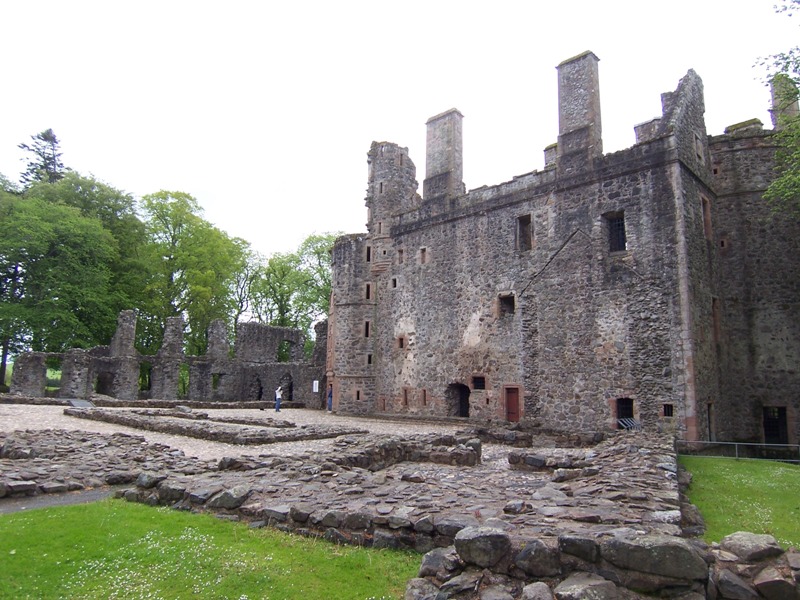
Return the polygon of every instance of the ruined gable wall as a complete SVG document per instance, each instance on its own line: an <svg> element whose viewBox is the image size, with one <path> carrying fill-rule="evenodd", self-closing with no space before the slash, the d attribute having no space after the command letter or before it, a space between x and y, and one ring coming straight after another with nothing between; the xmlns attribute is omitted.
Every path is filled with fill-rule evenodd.
<svg viewBox="0 0 800 600"><path fill-rule="evenodd" d="M685 398L686 413L682 416L687 429L685 436L690 439L707 439L709 428L707 420L709 404L713 405L719 398L718 373L718 332L714 325L714 311L718 310L717 273L716 254L706 233L705 208L712 209L715 201L709 166L709 153L704 117L703 83L695 72L690 70L673 92L662 95L663 115L659 125L672 136L677 161L671 173L672 194L676 211L674 241L678 259L677 266L678 297L680 302L680 315L679 328L681 343L673 347L675 367L683 372L684 384L679 387L680 394Z"/></svg>
<svg viewBox="0 0 800 600"><path fill-rule="evenodd" d="M763 441L762 410L764 406L786 406L788 413L790 442L797 443L800 438L800 377L796 369L800 360L800 282L797 277L800 242L796 219L790 215L774 214L762 198L762 193L774 176L773 170L775 145L770 132L751 127L736 129L729 134L714 137L710 139L715 184L718 194L714 215L714 245L719 256L721 276L722 328L721 407L715 412L719 439Z"/></svg>

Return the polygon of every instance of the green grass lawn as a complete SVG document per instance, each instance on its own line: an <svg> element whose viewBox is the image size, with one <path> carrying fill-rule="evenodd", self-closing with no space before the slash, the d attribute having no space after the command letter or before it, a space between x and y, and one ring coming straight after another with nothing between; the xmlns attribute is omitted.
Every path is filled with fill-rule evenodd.
<svg viewBox="0 0 800 600"><path fill-rule="evenodd" d="M407 580L415 576L422 558L417 554L334 545L322 540L289 535L269 529L251 529L242 524L224 521L208 516L111 500L101 502L0 515L0 598L30 599L64 598L75 599L115 598L170 599L194 598L235 599L357 599L402 598Z"/></svg>
<svg viewBox="0 0 800 600"><path fill-rule="evenodd" d="M706 458L682 456L678 459L682 466L694 475L688 494L690 501L698 507L705 519L707 530L704 538L709 542L721 540L724 536L737 531L772 534L782 546L800 547L800 466L764 460L742 460L723 458Z"/></svg>

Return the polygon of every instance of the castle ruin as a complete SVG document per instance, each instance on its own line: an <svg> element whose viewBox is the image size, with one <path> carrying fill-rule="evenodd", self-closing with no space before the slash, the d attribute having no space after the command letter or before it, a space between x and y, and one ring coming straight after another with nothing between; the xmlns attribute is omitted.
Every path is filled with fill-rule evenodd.
<svg viewBox="0 0 800 600"><path fill-rule="evenodd" d="M544 150L545 167L497 185L466 191L462 179L462 114L454 108L427 121L426 173L421 197L417 192L416 170L406 148L387 142L373 143L368 154L368 232L338 238L333 253L333 286L326 367L337 411L355 414L394 414L522 422L557 430L594 430L624 427L673 428L686 440L743 440L776 443L798 443L800 399L800 292L797 275L799 224L788 215L773 215L761 196L774 175L775 138L757 120L729 127L723 135L710 136L705 132L703 82L691 69L673 92L662 94L663 116L635 127L636 145L611 155L602 152L598 58L589 51L558 65L559 140Z"/></svg>
<svg viewBox="0 0 800 600"><path fill-rule="evenodd" d="M57 396L69 399L88 399L95 393L126 401L145 399L173 400L186 399L196 402L268 402L274 400L274 390L281 386L284 400L319 408L324 400L324 352L327 327L324 321L315 328L317 339L316 350L310 362L303 358L304 334L298 330L252 323L238 323L235 345L231 350L226 325L220 320L213 321L208 332L208 351L202 356L185 356L183 349L183 319L176 317L167 319L162 346L154 356L142 355L134 347L136 315L131 310L120 313L116 332L109 345L87 349L72 349L64 353L29 352L21 354L15 361L11 389L15 395L45 397L47 364L55 359L61 366L61 385Z"/></svg>

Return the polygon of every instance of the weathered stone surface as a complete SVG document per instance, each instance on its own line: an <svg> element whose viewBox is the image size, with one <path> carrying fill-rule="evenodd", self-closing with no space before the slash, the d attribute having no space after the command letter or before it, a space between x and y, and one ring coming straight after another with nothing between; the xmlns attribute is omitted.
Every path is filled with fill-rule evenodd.
<svg viewBox="0 0 800 600"><path fill-rule="evenodd" d="M800 599L800 591L794 581L784 576L775 567L767 567L758 573L754 579L753 583L757 591L768 600L796 600Z"/></svg>
<svg viewBox="0 0 800 600"><path fill-rule="evenodd" d="M274 505L272 506L264 506L261 513L264 519L281 523L285 522L288 520L291 509L288 505Z"/></svg>
<svg viewBox="0 0 800 600"><path fill-rule="evenodd" d="M435 530L442 535L450 537L454 537L458 532L466 527L476 527L480 524L474 516L468 515L446 515L448 516L438 517L434 519Z"/></svg>
<svg viewBox="0 0 800 600"><path fill-rule="evenodd" d="M530 576L537 577L548 577L557 575L560 571L560 563L557 550L537 538L526 543L523 549L514 558L514 564Z"/></svg>
<svg viewBox="0 0 800 600"><path fill-rule="evenodd" d="M705 580L708 572L708 566L696 549L687 541L680 538L664 536L643 536L639 537L619 537L601 542L601 554L603 558L614 565L625 569L685 580Z"/></svg>
<svg viewBox="0 0 800 600"><path fill-rule="evenodd" d="M440 593L445 594L445 598L464 592L476 589L482 576L481 571L467 570L447 581L440 586Z"/></svg>
<svg viewBox="0 0 800 600"><path fill-rule="evenodd" d="M105 483L109 485L116 485L130 483L136 480L137 476L131 472L122 471L118 471L107 474L105 478Z"/></svg>
<svg viewBox="0 0 800 600"><path fill-rule="evenodd" d="M183 485L173 483L169 480L165 480L158 484L157 487L159 501L164 504L170 504L182 500L184 496L186 489Z"/></svg>
<svg viewBox="0 0 800 600"><path fill-rule="evenodd" d="M434 577L441 581L449 579L454 571L463 567L463 563L460 558L454 546L444 548L437 548L428 552L423 556L418 573L418 577Z"/></svg>
<svg viewBox="0 0 800 600"><path fill-rule="evenodd" d="M559 550L563 553L570 554L588 562L597 562L600 557L600 548L595 539L585 536L566 534L559 536L558 540L559 546Z"/></svg>
<svg viewBox="0 0 800 600"><path fill-rule="evenodd" d="M309 518L313 511L313 507L312 506L299 503L291 506L289 514L292 520L301 523L305 523Z"/></svg>
<svg viewBox="0 0 800 600"><path fill-rule="evenodd" d="M480 600L515 600L513 594L504 586L497 584L493 585L490 585L481 590L480 595Z"/></svg>
<svg viewBox="0 0 800 600"><path fill-rule="evenodd" d="M489 568L498 563L507 553L511 547L510 539L507 533L503 531L486 527L466 527L458 532L454 539L455 548L460 558L466 563Z"/></svg>
<svg viewBox="0 0 800 600"><path fill-rule="evenodd" d="M755 534L747 532L737 532L723 538L719 547L726 551L734 554L744 561L748 562L759 561L768 558L781 555L784 551L778 544L773 536L765 534Z"/></svg>
<svg viewBox="0 0 800 600"><path fill-rule="evenodd" d="M240 485L232 488L223 490L207 501L206 505L211 508L234 509L242 505L253 491L248 485Z"/></svg>
<svg viewBox="0 0 800 600"><path fill-rule="evenodd" d="M366 530L370 528L372 524L372 518L368 513L362 512L355 512L353 513L348 513L344 518L342 525L346 530Z"/></svg>
<svg viewBox="0 0 800 600"><path fill-rule="evenodd" d="M35 481L25 480L10 480L6 482L6 487L9 495L24 494L33 494L38 490L38 486Z"/></svg>
<svg viewBox="0 0 800 600"><path fill-rule="evenodd" d="M404 596L404 600L435 600L439 590L433 583L423 578L412 578L407 584Z"/></svg>
<svg viewBox="0 0 800 600"><path fill-rule="evenodd" d="M717 587L722 598L733 600L756 600L759 596L755 589L740 577L727 569L722 569L719 574L716 583Z"/></svg>
<svg viewBox="0 0 800 600"><path fill-rule="evenodd" d="M557 586L554 590L555 597L559 600L613 600L619 597L618 590L614 583L594 574L577 572L571 575Z"/></svg>
<svg viewBox="0 0 800 600"><path fill-rule="evenodd" d="M512 500L507 503L503 508L503 512L509 514L519 514L532 511L533 507L531 504L522 500Z"/></svg>
<svg viewBox="0 0 800 600"><path fill-rule="evenodd" d="M525 586L522 591L521 600L553 600L553 594L549 587L544 582L535 582Z"/></svg>
<svg viewBox="0 0 800 600"><path fill-rule="evenodd" d="M160 474L148 473L142 472L144 473L140 473L136 479L136 486L141 488L148 489L155 487L159 483L167 478L167 474Z"/></svg>

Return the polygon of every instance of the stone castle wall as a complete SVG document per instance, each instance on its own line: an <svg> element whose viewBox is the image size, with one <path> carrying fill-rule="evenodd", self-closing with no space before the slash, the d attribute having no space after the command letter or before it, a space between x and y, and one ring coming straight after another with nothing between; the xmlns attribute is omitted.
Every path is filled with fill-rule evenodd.
<svg viewBox="0 0 800 600"><path fill-rule="evenodd" d="M673 428L689 439L757 439L762 429L759 401L787 406L790 437L797 440L795 378L789 367L800 348L790 329L797 326L796 253L783 252L782 239L795 246L797 224L780 218L765 231L749 233L748 247L759 246L743 272L720 236L753 220L771 173L774 155L768 145L707 136L702 81L692 70L662 100L663 116L636 127L637 145L614 154L602 155L597 58L587 52L559 65L559 143L545 150L546 167L498 185L464 192L456 178L461 176L461 114L454 109L429 120L424 197L417 195L416 171L406 149L388 142L373 143L369 153L368 233L340 238L335 246L328 375L334 386L336 408L345 412L452 416L529 422L553 429L580 430L618 427L618 417L629 416L647 428ZM756 278L757 264L777 251L783 254ZM611 241L620 221L625 230L622 240ZM784 335L777 330L784 321L792 322ZM751 321L754 314L760 319L760 330Z"/></svg>

